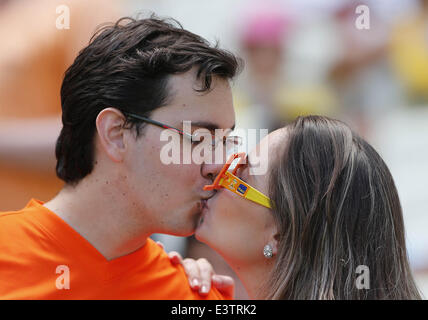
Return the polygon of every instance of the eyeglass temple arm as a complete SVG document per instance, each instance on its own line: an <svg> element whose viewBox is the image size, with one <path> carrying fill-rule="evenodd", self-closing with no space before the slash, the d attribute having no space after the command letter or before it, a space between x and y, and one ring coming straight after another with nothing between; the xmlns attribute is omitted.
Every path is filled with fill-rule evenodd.
<svg viewBox="0 0 428 320"><path fill-rule="evenodd" d="M126 112L125 115L144 121L155 125L161 127L165 129L169 129L174 130L180 134L187 137L192 140L193 140L193 135L192 135L174 127L166 125L155 120L142 116L131 113Z"/></svg>

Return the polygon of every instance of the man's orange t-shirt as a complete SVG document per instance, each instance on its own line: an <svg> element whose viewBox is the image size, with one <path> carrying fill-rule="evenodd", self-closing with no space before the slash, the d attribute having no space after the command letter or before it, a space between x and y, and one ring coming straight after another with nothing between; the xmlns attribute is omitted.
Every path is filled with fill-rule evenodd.
<svg viewBox="0 0 428 320"><path fill-rule="evenodd" d="M108 261L84 238L53 212L43 206L42 202L32 199L25 208L19 211L0 213L0 299L176 299L203 299L200 295L192 290L182 267L171 265L167 253L149 238L143 247L130 254ZM225 299L216 289L212 289L206 299Z"/></svg>

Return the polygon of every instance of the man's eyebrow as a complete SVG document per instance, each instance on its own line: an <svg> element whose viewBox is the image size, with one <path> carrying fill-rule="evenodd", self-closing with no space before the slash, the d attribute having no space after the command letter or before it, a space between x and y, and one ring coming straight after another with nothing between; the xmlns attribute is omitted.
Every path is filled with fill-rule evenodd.
<svg viewBox="0 0 428 320"><path fill-rule="evenodd" d="M215 131L216 129L220 129L220 128L217 124L207 121L192 121L191 124L193 126L201 128L205 128L209 130L210 131ZM232 124L234 125L230 128L229 128L232 132L235 128L235 124Z"/></svg>

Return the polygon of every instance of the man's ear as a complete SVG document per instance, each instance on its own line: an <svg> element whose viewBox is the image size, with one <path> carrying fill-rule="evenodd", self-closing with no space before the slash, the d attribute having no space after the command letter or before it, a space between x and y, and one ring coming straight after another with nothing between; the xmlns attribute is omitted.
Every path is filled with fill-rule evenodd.
<svg viewBox="0 0 428 320"><path fill-rule="evenodd" d="M96 119L96 126L99 140L101 145L103 149L110 159L115 162L119 162L123 161L125 149L124 133L123 126L125 119L123 115L119 110L110 107L102 110L98 115Z"/></svg>

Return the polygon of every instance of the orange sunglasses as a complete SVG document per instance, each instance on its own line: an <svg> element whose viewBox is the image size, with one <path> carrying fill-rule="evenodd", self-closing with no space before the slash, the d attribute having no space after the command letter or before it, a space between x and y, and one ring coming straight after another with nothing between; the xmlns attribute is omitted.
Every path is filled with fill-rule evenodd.
<svg viewBox="0 0 428 320"><path fill-rule="evenodd" d="M268 208L271 208L270 199L265 195L236 176L235 174L239 167L243 165L243 158L245 161L245 155L247 154L243 153L236 153L230 156L230 157L220 172L215 179L212 185L208 185L204 186L203 190L208 190L219 189L223 187L244 198L259 204ZM238 163L232 172L228 171L229 168L233 161L238 158L240 158Z"/></svg>

